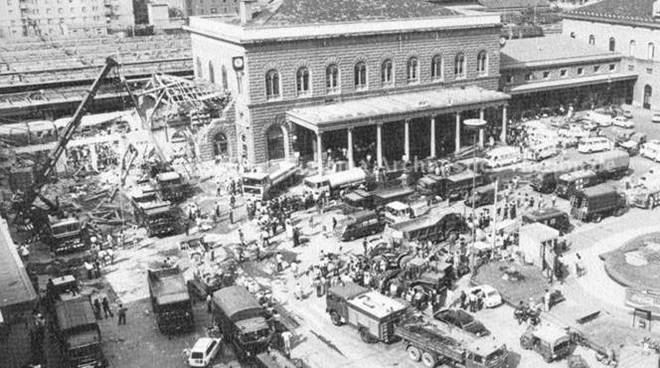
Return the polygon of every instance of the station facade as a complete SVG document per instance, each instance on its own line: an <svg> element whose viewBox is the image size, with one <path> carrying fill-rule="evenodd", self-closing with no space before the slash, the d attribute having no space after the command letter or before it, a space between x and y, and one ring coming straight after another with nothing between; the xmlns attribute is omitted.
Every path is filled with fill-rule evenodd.
<svg viewBox="0 0 660 368"><path fill-rule="evenodd" d="M491 136L496 140L503 135L509 95L498 91L500 58L500 17L496 14L464 14L426 2L410 3L385 0L377 7L365 3L363 8L344 1L318 3L312 0L281 0L256 10L254 2L243 1L237 16L192 17L188 29L191 34L195 76L220 85L231 92L234 97L238 156L252 164L300 156L321 166L325 157L338 154L348 161L349 166L364 160L380 165L387 161L438 156L454 152L478 139L464 131L462 121L468 118L484 118L489 124L478 140L481 144Z"/></svg>

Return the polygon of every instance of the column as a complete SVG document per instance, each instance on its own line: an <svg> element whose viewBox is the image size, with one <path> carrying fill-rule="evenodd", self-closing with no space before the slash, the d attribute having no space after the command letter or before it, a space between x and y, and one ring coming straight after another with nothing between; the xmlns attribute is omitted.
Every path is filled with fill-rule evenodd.
<svg viewBox="0 0 660 368"><path fill-rule="evenodd" d="M430 129L430 157L436 157L436 124L435 117L432 117L430 121L431 126Z"/></svg>
<svg viewBox="0 0 660 368"><path fill-rule="evenodd" d="M378 123L377 126L377 140L376 144L377 148L377 160L376 164L379 168L383 166L382 142L382 123Z"/></svg>
<svg viewBox="0 0 660 368"><path fill-rule="evenodd" d="M410 120L406 119L404 123L404 153L406 157L406 160L409 161L411 160L410 153L410 133L409 135Z"/></svg>
<svg viewBox="0 0 660 368"><path fill-rule="evenodd" d="M455 137L455 152L457 153L460 151L461 147L461 117L460 112L456 112L455 123L455 128L456 132Z"/></svg>
<svg viewBox="0 0 660 368"><path fill-rule="evenodd" d="M482 128L480 129L479 130L479 147L482 148L484 147L484 129ZM484 119L484 109L480 109L479 112L479 119L483 121Z"/></svg>
<svg viewBox="0 0 660 368"><path fill-rule="evenodd" d="M353 146L353 133L352 135L353 128L348 128L347 131L347 156L349 169L355 168L354 167Z"/></svg>
<svg viewBox="0 0 660 368"><path fill-rule="evenodd" d="M502 129L500 137L501 142L505 144L506 144L506 139L507 133L506 135L507 123L507 107L505 104L502 108Z"/></svg>
<svg viewBox="0 0 660 368"><path fill-rule="evenodd" d="M316 135L317 139L316 145L317 143L317 159L318 173L319 175L323 175L323 159L322 154L323 156L322 137L322 133L317 131Z"/></svg>

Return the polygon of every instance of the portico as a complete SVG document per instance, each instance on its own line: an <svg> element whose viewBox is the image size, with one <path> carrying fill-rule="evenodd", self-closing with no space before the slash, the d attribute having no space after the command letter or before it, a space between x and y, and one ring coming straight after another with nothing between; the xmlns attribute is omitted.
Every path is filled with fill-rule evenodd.
<svg viewBox="0 0 660 368"><path fill-rule="evenodd" d="M470 117L477 117L488 120L491 126L498 124L499 140L506 136L506 107L509 97L504 93L472 86L461 88L450 88L394 94L347 101L331 104L291 109L286 114L287 121L313 132L316 137L316 166L323 171L324 133L346 130L346 157L349 167L354 167L356 161L355 152L356 130L361 131L360 140L363 141L375 136L375 166L384 167L387 160L411 161L415 158L438 157L438 139L444 154L451 153L444 150L454 137L453 151L458 152L462 149L461 130L461 121ZM491 120L493 110L502 114L498 121ZM485 134L482 130L479 137L479 145L484 146ZM375 134L367 133L375 127ZM450 125L451 119L455 122L454 127ZM328 140L326 144L334 143Z"/></svg>

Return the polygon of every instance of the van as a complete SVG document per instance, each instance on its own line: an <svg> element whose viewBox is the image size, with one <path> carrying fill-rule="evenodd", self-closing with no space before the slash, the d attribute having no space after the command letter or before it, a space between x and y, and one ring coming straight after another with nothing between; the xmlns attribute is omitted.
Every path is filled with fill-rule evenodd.
<svg viewBox="0 0 660 368"><path fill-rule="evenodd" d="M640 151L640 156L648 158L654 161L660 161L660 141L656 140L653 140L646 143L642 144Z"/></svg>
<svg viewBox="0 0 660 368"><path fill-rule="evenodd" d="M518 163L522 161L522 156L519 149L516 147L506 146L504 147L500 147L493 149L486 153L485 158L485 166L489 168L496 168L500 167L514 164Z"/></svg>
<svg viewBox="0 0 660 368"><path fill-rule="evenodd" d="M339 231L339 236L343 242L353 240L378 233L383 231L384 223L379 215L374 211L368 210L352 213L340 226Z"/></svg>
<svg viewBox="0 0 660 368"><path fill-rule="evenodd" d="M545 208L524 214L522 218L523 224L540 223L560 231L560 234L565 234L570 231L571 227L569 217L567 213L556 208Z"/></svg>
<svg viewBox="0 0 660 368"><path fill-rule="evenodd" d="M604 151L613 149L614 145L610 140L604 137L592 137L583 140L582 142L578 144L578 152L583 153L590 153Z"/></svg>
<svg viewBox="0 0 660 368"><path fill-rule="evenodd" d="M219 351L221 347L221 339L217 338L201 337L203 338L199 338L191 350L188 359L188 365L191 367L206 367L210 365L212 361Z"/></svg>
<svg viewBox="0 0 660 368"><path fill-rule="evenodd" d="M528 148L525 153L525 158L530 160L539 161L549 158L557 154L558 152L556 145L553 141L546 141Z"/></svg>
<svg viewBox="0 0 660 368"><path fill-rule="evenodd" d="M398 201L394 201L385 205L382 212L386 223L390 224L404 221L424 215L430 209L426 201L417 201L409 204Z"/></svg>

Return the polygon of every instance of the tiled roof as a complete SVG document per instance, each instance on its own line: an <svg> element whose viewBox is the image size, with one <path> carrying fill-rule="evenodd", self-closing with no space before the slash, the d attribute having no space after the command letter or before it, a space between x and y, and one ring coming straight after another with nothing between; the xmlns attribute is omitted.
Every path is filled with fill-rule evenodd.
<svg viewBox="0 0 660 368"><path fill-rule="evenodd" d="M565 14L568 18L572 18L572 16L581 17L599 18L634 23L638 22L651 23L655 22L653 18L653 6L654 0L602 0L602 1L575 9Z"/></svg>
<svg viewBox="0 0 660 368"><path fill-rule="evenodd" d="M549 7L550 3L546 0L479 0L479 3L483 6L492 9L513 9L535 7Z"/></svg>
<svg viewBox="0 0 660 368"><path fill-rule="evenodd" d="M559 63L566 62L588 60L593 60L601 58L614 58L622 56L615 52L606 51L583 42L560 34L551 34L543 37L516 39L507 40L504 46L500 49L501 54L500 61L501 68L505 69L517 66L528 66L535 63L550 63L555 62Z"/></svg>
<svg viewBox="0 0 660 368"><path fill-rule="evenodd" d="M389 20L418 18L434 16L446 16L458 14L454 11L424 0L336 0L332 1L318 0L274 0L264 7L254 18L252 23L262 25L289 25L333 23L378 20Z"/></svg>

